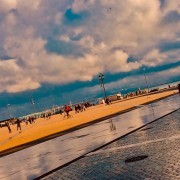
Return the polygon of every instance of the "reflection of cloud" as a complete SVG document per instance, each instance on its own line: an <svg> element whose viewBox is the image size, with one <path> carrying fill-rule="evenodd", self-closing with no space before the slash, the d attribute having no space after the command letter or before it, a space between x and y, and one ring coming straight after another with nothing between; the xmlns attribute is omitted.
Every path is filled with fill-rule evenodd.
<svg viewBox="0 0 180 180"><path fill-rule="evenodd" d="M0 92L18 92L27 90L36 89L44 83L63 84L78 81L90 81L97 73L106 71L112 73L131 71L138 68L143 64L150 66L154 66L172 61L177 61L178 55L178 50L166 53L159 50L162 42L168 41L173 42L177 40L180 26L178 22L174 23L171 20L179 17L178 4L178 0L166 1L152 0L147 2L146 0L138 0L134 1L130 0L119 2L117 7L117 1L97 0L62 1L56 0L52 1L46 0L37 0L32 2L20 0L2 0L0 10L0 57L7 56L17 59L6 61L0 60L0 70L1 74L0 83L3 84L0 88ZM141 61L136 60L132 62L128 61L129 56L136 56ZM11 72L7 66L7 64L11 66Z"/></svg>

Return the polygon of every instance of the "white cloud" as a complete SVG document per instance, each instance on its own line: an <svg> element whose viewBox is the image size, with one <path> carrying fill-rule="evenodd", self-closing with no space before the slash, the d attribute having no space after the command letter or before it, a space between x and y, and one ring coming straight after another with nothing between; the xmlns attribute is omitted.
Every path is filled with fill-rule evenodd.
<svg viewBox="0 0 180 180"><path fill-rule="evenodd" d="M72 8L75 12L79 12L82 11L87 10L93 6L94 5L95 5L96 0L87 0L89 1L83 0L74 0L73 5L72 3Z"/></svg>
<svg viewBox="0 0 180 180"><path fill-rule="evenodd" d="M0 61L0 70L2 75L3 73L3 76L0 76L0 80L1 84L0 88L0 92L6 91L11 93L23 91L28 90L36 89L40 87L40 86L39 82L35 82L26 72L17 65L17 61L13 59L12 60L2 61Z"/></svg>
<svg viewBox="0 0 180 180"><path fill-rule="evenodd" d="M158 46L164 41L169 41L173 42L178 39L179 24L163 24L163 19L170 11L179 11L178 0L169 1L165 1L165 6L161 9L159 0L152 0L147 2L146 0L130 0L118 2L114 0L89 0L91 1L81 0L75 1L71 4L68 4L67 0L56 0L52 1L46 0L27 1L21 0L2 0L0 8L0 57L6 55L17 59L6 61L0 60L0 71L1 75L0 84L0 92L6 91L9 92L18 92L38 88L43 83L50 83L63 84L75 81L89 81L99 73L107 71L111 73L125 72L137 69L143 64L150 66L154 66L170 62L168 57L172 57L172 61L176 61L178 56L178 52L161 52ZM87 12L87 18L82 23L65 24L63 15L68 8L72 8L75 13ZM47 51L45 47L50 38L61 41L65 43L65 49L70 55L57 54ZM142 60L132 62L127 62L130 55L137 57ZM79 56L71 54L75 46L81 52Z"/></svg>
<svg viewBox="0 0 180 180"><path fill-rule="evenodd" d="M17 2L17 0L1 0L0 12L5 12L11 9L12 9L16 8Z"/></svg>
<svg viewBox="0 0 180 180"><path fill-rule="evenodd" d="M163 10L163 11L165 14L171 11L177 10L180 14L180 2L176 0L170 0L172 1L166 0L165 0L165 4Z"/></svg>
<svg viewBox="0 0 180 180"><path fill-rule="evenodd" d="M158 49L153 49L153 50L147 53L141 61L142 64L149 66L155 66L162 63L163 62L167 59L167 55L163 54L165 53L160 53Z"/></svg>

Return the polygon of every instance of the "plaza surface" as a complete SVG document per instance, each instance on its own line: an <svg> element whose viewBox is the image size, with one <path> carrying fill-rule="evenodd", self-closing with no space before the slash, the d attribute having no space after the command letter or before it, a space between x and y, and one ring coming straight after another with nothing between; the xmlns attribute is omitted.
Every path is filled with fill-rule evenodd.
<svg viewBox="0 0 180 180"><path fill-rule="evenodd" d="M93 179L102 180L100 179L107 180L105 179L134 180L179 180L180 178L180 112L180 108L178 110L143 127L130 134L111 143L102 148L85 155L85 156L78 160L61 168L41 179L48 180L69 180L80 180L78 179L89 180ZM115 133L117 128L114 128Z"/></svg>
<svg viewBox="0 0 180 180"><path fill-rule="evenodd" d="M155 94L151 94L146 96L136 97L138 98L131 99L124 101L120 101L109 106L103 105L88 108L86 111L76 114L73 112L71 112L72 118L68 119L63 119L63 115L55 115L53 116L49 119L45 119L39 118L41 119L36 120L36 123L27 125L24 123L22 123L22 130L16 130L16 125L12 126L11 125L12 131L12 133L8 133L8 132L7 128L3 127L5 128L0 129L1 136L0 137L0 153L10 149L13 148L12 151L16 151L17 150L13 147L17 147L21 146L23 148L21 145L25 145L24 147L27 147L27 142L32 144L28 144L28 146L34 145L30 142L38 143L42 141L47 137L51 136L51 135L63 132L63 133L70 129L76 128L81 125L89 123L105 117L105 118L109 116L137 106L143 104L177 93L177 90L169 90L171 91L160 92Z"/></svg>
<svg viewBox="0 0 180 180"><path fill-rule="evenodd" d="M12 180L17 179L22 180L26 179L31 180L35 178L40 177L49 172L55 171L53 169L61 168L69 163L78 159L86 155L107 144L134 131L155 120L175 111L180 108L179 100L180 96L176 94L145 105L141 105L134 109L125 113L114 116L102 121L96 122L91 125L65 134L57 137L32 146L18 151L13 153L4 155L0 157L0 179Z"/></svg>

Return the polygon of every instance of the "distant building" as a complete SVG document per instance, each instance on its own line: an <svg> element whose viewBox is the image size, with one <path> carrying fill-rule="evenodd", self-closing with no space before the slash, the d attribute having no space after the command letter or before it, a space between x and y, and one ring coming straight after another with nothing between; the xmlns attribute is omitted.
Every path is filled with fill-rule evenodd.
<svg viewBox="0 0 180 180"><path fill-rule="evenodd" d="M117 93L119 94L116 94L108 96L108 97L110 101L114 101L123 99L123 97L121 93Z"/></svg>
<svg viewBox="0 0 180 180"><path fill-rule="evenodd" d="M123 97L121 93L116 94L117 96L118 101L119 100L124 98Z"/></svg>

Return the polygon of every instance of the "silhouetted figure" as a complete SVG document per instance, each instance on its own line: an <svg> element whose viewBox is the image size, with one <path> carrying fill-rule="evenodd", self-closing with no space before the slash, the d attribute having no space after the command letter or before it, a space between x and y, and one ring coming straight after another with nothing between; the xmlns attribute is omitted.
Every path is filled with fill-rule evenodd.
<svg viewBox="0 0 180 180"><path fill-rule="evenodd" d="M35 121L36 119L34 116L33 119L33 123L37 122Z"/></svg>
<svg viewBox="0 0 180 180"><path fill-rule="evenodd" d="M17 126L17 130L20 129L21 131L21 123L19 119L17 117L17 122L16 120Z"/></svg>
<svg viewBox="0 0 180 180"><path fill-rule="evenodd" d="M8 121L5 122L5 123L9 131L9 133L11 133L11 129Z"/></svg>
<svg viewBox="0 0 180 180"><path fill-rule="evenodd" d="M81 111L86 111L86 108L84 104L82 102L81 107Z"/></svg>
<svg viewBox="0 0 180 180"><path fill-rule="evenodd" d="M35 119L32 115L31 120L32 121L30 122L35 123Z"/></svg>
<svg viewBox="0 0 180 180"><path fill-rule="evenodd" d="M31 125L32 123L31 117L28 117L28 121Z"/></svg>
<svg viewBox="0 0 180 180"><path fill-rule="evenodd" d="M28 119L25 119L25 122L27 126L28 124Z"/></svg>
<svg viewBox="0 0 180 180"><path fill-rule="evenodd" d="M65 113L66 111L67 118L71 117L70 116L69 113L71 109L69 106L65 105L64 108Z"/></svg>
<svg viewBox="0 0 180 180"><path fill-rule="evenodd" d="M79 103L77 106L78 112L82 111L81 110L81 107Z"/></svg>
<svg viewBox="0 0 180 180"><path fill-rule="evenodd" d="M75 105L75 113L78 113L79 111L78 105Z"/></svg>
<svg viewBox="0 0 180 180"><path fill-rule="evenodd" d="M109 98L106 98L105 101L106 104L109 105L111 104L111 102Z"/></svg>
<svg viewBox="0 0 180 180"><path fill-rule="evenodd" d="M63 113L63 110L61 108L59 111L60 115L64 114Z"/></svg>
<svg viewBox="0 0 180 180"><path fill-rule="evenodd" d="M179 96L180 94L180 84L177 85L179 92Z"/></svg>

